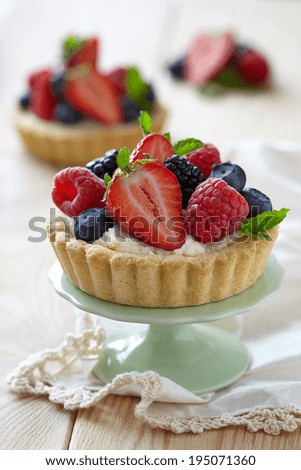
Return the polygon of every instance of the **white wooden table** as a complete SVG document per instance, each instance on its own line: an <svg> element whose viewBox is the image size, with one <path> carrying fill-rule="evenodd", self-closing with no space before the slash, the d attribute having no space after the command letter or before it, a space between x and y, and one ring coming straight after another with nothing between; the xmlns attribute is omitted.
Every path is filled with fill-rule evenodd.
<svg viewBox="0 0 301 470"><path fill-rule="evenodd" d="M0 81L1 114L0 121L0 225L0 278L1 284L0 307L0 449L300 449L301 431L276 437L268 436L263 433L252 434L241 428L230 428L208 432L201 435L176 435L162 430L152 429L133 418L133 409L138 399L111 396L94 408L76 412L66 411L42 398L13 395L5 384L5 376L21 361L36 351L57 346L62 340L66 332L74 330L73 308L55 294L48 280L47 273L55 259L47 239L42 243L31 243L27 241L29 235L28 220L34 216L48 217L51 202L49 192L55 169L27 156L10 126L8 112L14 98L20 91L26 71L33 67L54 59L59 40L70 30L86 33L95 32L104 37L103 65L110 66L124 60L139 63L147 75L156 81L160 98L170 109L170 117L166 127L176 139L192 136L220 145L228 141L244 138L291 140L301 140L301 78L300 55L301 33L300 27L301 3L294 1L241 1L237 2L217 1L174 2L168 1L87 2L86 10L80 15L79 2L72 2L73 11L68 13L69 2L28 2L14 1L0 10L0 55L2 63ZM242 39L258 46L271 60L275 78L275 88L266 94L229 93L215 100L205 99L189 86L172 83L164 71L164 65L168 59L183 51L193 32L204 28L216 30L231 29ZM32 14L33 7L39 20L34 26ZM55 14L56 22L50 21Z"/></svg>

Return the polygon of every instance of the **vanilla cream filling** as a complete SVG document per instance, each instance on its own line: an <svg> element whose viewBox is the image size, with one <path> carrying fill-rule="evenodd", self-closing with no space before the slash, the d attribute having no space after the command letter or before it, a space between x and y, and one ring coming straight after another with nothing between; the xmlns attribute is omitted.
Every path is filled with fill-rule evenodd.
<svg viewBox="0 0 301 470"><path fill-rule="evenodd" d="M135 254L139 254L171 256L180 255L188 257L192 257L207 253L221 250L233 242L229 237L227 237L218 242L207 244L203 244L195 240L191 236L187 236L185 243L182 247L172 251L168 251L148 245L122 232L118 226L115 226L107 230L100 239L96 240L93 244L95 245L99 244L108 248L114 251Z"/></svg>

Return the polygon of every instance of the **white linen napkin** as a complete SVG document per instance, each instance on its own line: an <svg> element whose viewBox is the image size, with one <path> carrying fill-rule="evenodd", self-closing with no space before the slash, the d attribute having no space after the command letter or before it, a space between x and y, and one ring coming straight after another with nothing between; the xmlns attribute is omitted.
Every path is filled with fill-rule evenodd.
<svg viewBox="0 0 301 470"><path fill-rule="evenodd" d="M223 322L215 322L217 326L230 330L239 336L247 347L252 358L250 368L237 382L217 392L199 397L152 371L145 373L130 372L117 377L112 383L104 386L91 374L96 355L101 354L105 330L109 332L116 327L113 322L88 314L78 313L78 335L67 335L65 342L57 350L40 352L26 360L13 371L8 380L13 391L48 395L49 399L70 409L92 406L109 393L141 396L134 415L152 425L180 433L189 431L196 432L232 425L243 425L253 432L262 430L270 434L279 434L281 430L294 431L301 423L301 212L301 144L287 142L271 143L256 141L244 141L227 145L222 155L224 161L230 159L243 166L247 175L247 186L255 187L270 196L275 209L286 207L291 208L288 217L281 225L279 237L273 251L278 261L286 271L280 290L254 311ZM132 327L123 323L123 330Z"/></svg>

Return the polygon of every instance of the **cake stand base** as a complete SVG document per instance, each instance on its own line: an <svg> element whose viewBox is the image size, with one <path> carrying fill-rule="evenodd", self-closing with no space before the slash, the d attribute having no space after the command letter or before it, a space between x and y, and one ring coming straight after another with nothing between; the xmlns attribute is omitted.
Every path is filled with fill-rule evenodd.
<svg viewBox="0 0 301 470"><path fill-rule="evenodd" d="M171 380L196 394L201 394L218 390L234 382L245 372L249 365L249 355L245 346L234 336L216 327L205 324L192 325L159 326L151 325L145 332L141 332L134 335L108 338L102 359L97 363L93 370L94 374L104 383L110 383L117 375L130 371L144 372L151 370Z"/></svg>

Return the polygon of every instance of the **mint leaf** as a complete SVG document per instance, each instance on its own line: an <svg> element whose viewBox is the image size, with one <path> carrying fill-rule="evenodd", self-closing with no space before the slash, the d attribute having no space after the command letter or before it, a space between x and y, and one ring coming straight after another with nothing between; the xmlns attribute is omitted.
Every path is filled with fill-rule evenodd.
<svg viewBox="0 0 301 470"><path fill-rule="evenodd" d="M140 73L136 67L132 67L127 70L125 76L125 85L126 93L133 103L137 105L141 109L150 112L152 108L152 103L147 97L148 85L144 81Z"/></svg>
<svg viewBox="0 0 301 470"><path fill-rule="evenodd" d="M76 36L69 36L64 40L63 45L63 60L66 61L80 49L86 41L86 40L80 38Z"/></svg>
<svg viewBox="0 0 301 470"><path fill-rule="evenodd" d="M129 150L125 147L124 147L118 151L117 162L118 167L122 170L129 166L130 160L130 154Z"/></svg>
<svg viewBox="0 0 301 470"><path fill-rule="evenodd" d="M163 135L170 143L171 141L171 136L170 132L166 132L168 133L164 133Z"/></svg>
<svg viewBox="0 0 301 470"><path fill-rule="evenodd" d="M150 116L147 111L141 111L138 119L139 123L144 135L147 135L152 133L152 129L151 131L152 125L152 120Z"/></svg>
<svg viewBox="0 0 301 470"><path fill-rule="evenodd" d="M103 201L105 201L108 195L110 187L113 181L113 180L109 174L107 172L104 176L104 181L106 185L106 191L103 198Z"/></svg>
<svg viewBox="0 0 301 470"><path fill-rule="evenodd" d="M268 232L274 227L282 222L288 213L289 209L283 208L279 210L266 211L254 217L245 220L240 227L240 230L245 234L253 238L269 240L270 238Z"/></svg>
<svg viewBox="0 0 301 470"><path fill-rule="evenodd" d="M220 84L213 81L211 81L206 84L200 87L199 89L200 93L207 97L212 98L218 97L219 96L223 93L224 89L224 87Z"/></svg>
<svg viewBox="0 0 301 470"><path fill-rule="evenodd" d="M186 138L188 139L178 141L178 142L174 144L173 149L178 156L181 156L188 153L193 151L205 145L204 144L203 142L197 139L193 138Z"/></svg>
<svg viewBox="0 0 301 470"><path fill-rule="evenodd" d="M247 83L247 82L243 80L234 67L226 67L216 78L215 76L214 82L219 84L227 88L233 89L242 88L251 88L255 85L251 85Z"/></svg>

